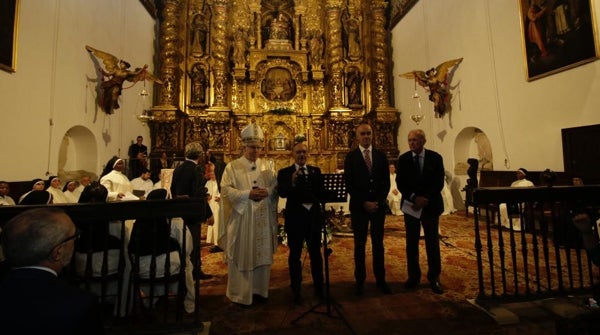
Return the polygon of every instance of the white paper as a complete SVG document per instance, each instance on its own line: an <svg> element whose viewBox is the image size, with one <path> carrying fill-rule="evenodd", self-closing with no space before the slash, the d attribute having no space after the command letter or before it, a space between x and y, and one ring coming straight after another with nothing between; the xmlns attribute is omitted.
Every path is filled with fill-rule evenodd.
<svg viewBox="0 0 600 335"><path fill-rule="evenodd" d="M402 209L401 207L402 212L406 215L409 215L418 219L420 219L422 212L422 208L418 210L414 210L412 207L414 203L407 200L404 200L402 204Z"/></svg>
<svg viewBox="0 0 600 335"><path fill-rule="evenodd" d="M129 192L125 193L124 197L119 200L123 201L126 201L139 200L139 197L136 196Z"/></svg>

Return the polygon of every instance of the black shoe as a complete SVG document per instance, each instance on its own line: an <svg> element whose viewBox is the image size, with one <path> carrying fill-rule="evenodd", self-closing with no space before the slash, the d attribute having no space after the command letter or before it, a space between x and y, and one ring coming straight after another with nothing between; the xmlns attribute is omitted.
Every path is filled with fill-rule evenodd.
<svg viewBox="0 0 600 335"><path fill-rule="evenodd" d="M223 252L223 249L218 246L214 245L216 246L211 247L209 250L210 253L214 253Z"/></svg>
<svg viewBox="0 0 600 335"><path fill-rule="evenodd" d="M314 296L320 300L324 298L323 288L321 287L315 287L314 292Z"/></svg>
<svg viewBox="0 0 600 335"><path fill-rule="evenodd" d="M259 304L263 304L269 301L267 297L264 297L258 294L253 294L253 302L255 302Z"/></svg>
<svg viewBox="0 0 600 335"><path fill-rule="evenodd" d="M377 283L377 286L382 293L387 295L392 293L390 288L386 282L384 281Z"/></svg>
<svg viewBox="0 0 600 335"><path fill-rule="evenodd" d="M201 271L201 272L193 274L194 280L205 280L212 279L213 277L213 275L207 274Z"/></svg>
<svg viewBox="0 0 600 335"><path fill-rule="evenodd" d="M408 290L411 290L416 288L419 284L419 280L411 279L409 278L404 284L404 288Z"/></svg>
<svg viewBox="0 0 600 335"><path fill-rule="evenodd" d="M362 296L364 293L364 284L358 284L357 282L355 289L355 295L358 296Z"/></svg>
<svg viewBox="0 0 600 335"><path fill-rule="evenodd" d="M303 301L302 296L301 297L300 293L295 293L293 298L294 304L298 305L302 305Z"/></svg>
<svg viewBox="0 0 600 335"><path fill-rule="evenodd" d="M437 294L443 294L444 292L443 288L442 287L440 282L438 281L431 281L430 284L430 286L433 292Z"/></svg>

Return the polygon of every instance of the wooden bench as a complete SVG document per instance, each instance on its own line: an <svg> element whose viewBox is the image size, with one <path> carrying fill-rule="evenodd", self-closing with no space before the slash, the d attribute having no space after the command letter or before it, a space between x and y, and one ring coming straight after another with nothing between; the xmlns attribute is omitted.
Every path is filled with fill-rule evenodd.
<svg viewBox="0 0 600 335"><path fill-rule="evenodd" d="M509 187L516 179L516 171L505 171L483 170L479 172L479 187ZM554 185L561 185L563 186L572 185L572 178L564 172L556 172L557 178ZM540 176L543 171L528 171L526 179L531 181L536 186L543 186L543 184L540 180Z"/></svg>
<svg viewBox="0 0 600 335"><path fill-rule="evenodd" d="M512 183L516 180L516 171L510 171L480 170L478 174L478 187L510 187ZM563 186L572 185L572 178L564 172L555 172L557 177L554 185L561 185ZM542 186L543 184L539 177L543 171L528 171L526 178L535 184L535 186ZM469 206L474 207L474 204L468 201L468 199L472 199L472 196L466 195L465 200L465 213L468 217L468 210ZM497 206L488 207L486 208L493 212L497 211ZM472 190L465 190L468 192L472 192Z"/></svg>

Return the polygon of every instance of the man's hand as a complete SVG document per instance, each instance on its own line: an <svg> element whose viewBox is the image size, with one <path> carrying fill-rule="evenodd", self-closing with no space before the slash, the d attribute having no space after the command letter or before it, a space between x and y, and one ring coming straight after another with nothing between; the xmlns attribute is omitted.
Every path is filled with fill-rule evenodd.
<svg viewBox="0 0 600 335"><path fill-rule="evenodd" d="M367 201L366 200L363 204L363 207L368 213L373 214L377 212L379 208L377 202Z"/></svg>
<svg viewBox="0 0 600 335"><path fill-rule="evenodd" d="M268 192L265 188L261 188L257 187L250 190L249 198L254 201L260 201L262 200L268 196Z"/></svg>
<svg viewBox="0 0 600 335"><path fill-rule="evenodd" d="M423 208L428 205L429 201L428 199L422 196L416 196L415 199L414 203L412 207L413 210L418 210Z"/></svg>

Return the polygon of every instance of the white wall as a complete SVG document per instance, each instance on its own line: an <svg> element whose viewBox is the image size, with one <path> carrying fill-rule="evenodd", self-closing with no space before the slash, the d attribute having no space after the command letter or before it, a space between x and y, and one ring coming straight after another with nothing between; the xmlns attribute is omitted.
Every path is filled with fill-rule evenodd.
<svg viewBox="0 0 600 335"><path fill-rule="evenodd" d="M148 139L148 129L134 117L143 107L139 93L143 86L141 82L132 88L124 90L120 102L121 107L112 115L107 115L95 106L95 82L98 78L92 59L84 47L88 45L110 53L127 61L134 67L140 67L147 63L153 71L154 39L154 21L139 1L107 0L57 0L53 1L21 0L18 34L17 73L0 72L0 153L5 163L0 170L0 179L12 181L29 180L38 177L43 178L48 170L52 175L57 173L60 146L64 135L74 126L83 126L94 134L98 154L96 172L100 174L102 165L113 155L126 156L129 144L138 134ZM147 89L152 95L152 85L147 85ZM131 85L126 81L124 87Z"/></svg>
<svg viewBox="0 0 600 335"><path fill-rule="evenodd" d="M411 97L414 91L414 82L398 75L415 70L426 70L448 60L461 57L465 58L457 69L451 85L459 85L453 90L452 113L441 119L434 119L433 106L423 88L419 87L425 118L418 127L426 131L428 138L426 146L441 153L444 157L446 169L452 171L457 162L454 156L454 144L457 136L465 127L476 127L485 132L492 144L494 170L514 170L521 166L533 171L548 168L558 171L564 171L560 129L600 123L600 62L596 61L531 82L526 81L521 36L518 0L420 0L392 31L394 71L395 106L401 112L401 124L399 134L399 148L401 152L408 150L406 140L408 131L417 127L410 119ZM592 1L596 13L600 13L600 2Z"/></svg>

